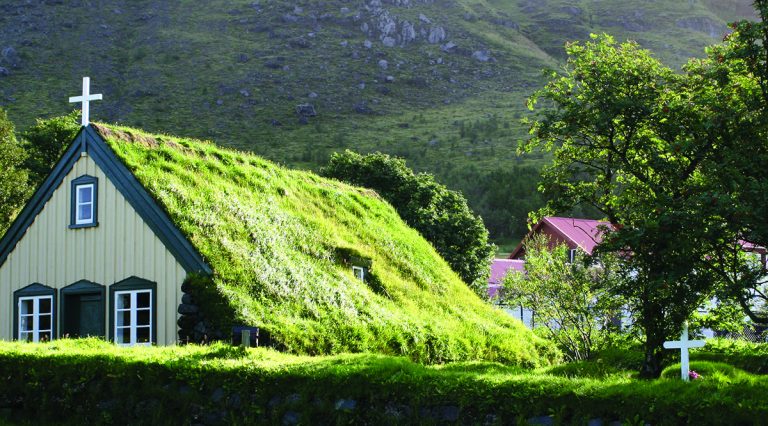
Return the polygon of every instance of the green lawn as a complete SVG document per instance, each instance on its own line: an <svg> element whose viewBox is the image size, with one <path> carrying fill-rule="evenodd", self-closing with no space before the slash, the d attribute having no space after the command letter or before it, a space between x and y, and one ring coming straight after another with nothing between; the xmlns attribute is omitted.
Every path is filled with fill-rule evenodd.
<svg viewBox="0 0 768 426"><path fill-rule="evenodd" d="M474 423L509 424L550 416L555 422L582 424L595 418L627 424L756 424L767 417L768 378L756 372L764 371L765 345L751 345L714 341L693 355L691 366L703 377L688 384L677 379L680 365L670 364L660 379L649 381L634 378L640 352L621 350L605 351L593 361L531 369L491 362L459 362L431 365L418 364L401 357L367 354L347 354L313 357L289 355L263 348L247 349L219 344L208 346L121 348L96 340L60 341L46 344L0 343L0 372L7 381L0 393L0 414L14 421L99 422L160 420L164 423L184 423L180 417L217 412L229 423L278 423L293 419L306 424L323 417L334 423ZM25 408L36 409L37 416L25 417ZM159 403L146 405L150 397Z"/></svg>

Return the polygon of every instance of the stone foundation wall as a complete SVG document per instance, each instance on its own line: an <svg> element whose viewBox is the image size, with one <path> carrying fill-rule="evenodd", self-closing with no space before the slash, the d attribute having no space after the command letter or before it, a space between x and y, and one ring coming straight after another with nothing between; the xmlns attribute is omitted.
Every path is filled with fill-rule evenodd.
<svg viewBox="0 0 768 426"><path fill-rule="evenodd" d="M183 293L182 302L178 307L177 311L180 315L177 321L179 328L179 342L183 344L186 343L208 343L212 341L225 340L229 338L224 332L216 328L206 316L192 294L191 286L187 281L180 286Z"/></svg>

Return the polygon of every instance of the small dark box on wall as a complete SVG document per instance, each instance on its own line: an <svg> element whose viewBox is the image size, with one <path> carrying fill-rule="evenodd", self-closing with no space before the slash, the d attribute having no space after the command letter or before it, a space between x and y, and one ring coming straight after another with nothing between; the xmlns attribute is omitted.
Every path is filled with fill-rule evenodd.
<svg viewBox="0 0 768 426"><path fill-rule="evenodd" d="M259 327L238 326L234 326L232 329L232 344L236 346L257 347L259 346Z"/></svg>

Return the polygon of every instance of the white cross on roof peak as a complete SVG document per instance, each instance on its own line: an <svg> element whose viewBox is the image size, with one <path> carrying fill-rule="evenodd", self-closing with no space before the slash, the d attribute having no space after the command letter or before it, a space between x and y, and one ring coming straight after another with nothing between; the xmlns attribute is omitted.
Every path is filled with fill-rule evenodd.
<svg viewBox="0 0 768 426"><path fill-rule="evenodd" d="M70 103L75 103L82 102L82 111L81 120L82 126L89 126L89 102L93 100L102 100L102 94L90 94L90 81L89 77L83 77L83 90L81 96L72 97L68 98Z"/></svg>

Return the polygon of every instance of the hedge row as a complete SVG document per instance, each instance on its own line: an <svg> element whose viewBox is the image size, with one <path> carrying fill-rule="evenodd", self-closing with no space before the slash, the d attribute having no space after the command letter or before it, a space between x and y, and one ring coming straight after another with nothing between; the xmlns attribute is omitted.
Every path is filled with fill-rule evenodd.
<svg viewBox="0 0 768 426"><path fill-rule="evenodd" d="M608 424L613 421L634 424L755 424L768 418L768 379L745 373L718 374L718 363L692 364L706 372L703 379L688 384L672 379L639 381L622 372L595 378L571 378L557 375L556 369L532 371L485 362L424 366L400 357L361 354L324 357L295 357L264 349L246 349L222 345L124 349L96 340L61 341L45 344L0 343L0 419L19 424L381 424L583 424Z"/></svg>

